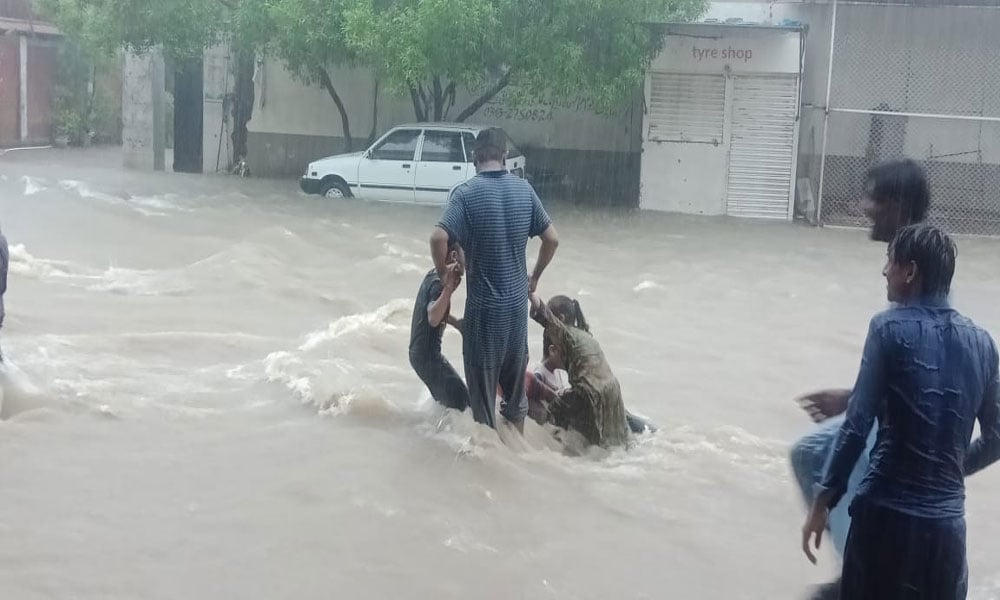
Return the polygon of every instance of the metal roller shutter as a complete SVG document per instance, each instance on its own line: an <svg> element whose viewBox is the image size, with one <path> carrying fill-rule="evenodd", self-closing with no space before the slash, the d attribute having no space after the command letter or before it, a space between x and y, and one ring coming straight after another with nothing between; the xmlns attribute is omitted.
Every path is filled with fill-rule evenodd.
<svg viewBox="0 0 1000 600"><path fill-rule="evenodd" d="M790 219L796 118L798 101L798 77L775 77L753 76L749 77L734 77L732 132L727 188L727 213L733 216L757 218Z"/></svg>
<svg viewBox="0 0 1000 600"><path fill-rule="evenodd" d="M722 144L725 113L725 77L720 75L709 75L651 72L651 83L647 140L654 141Z"/></svg>

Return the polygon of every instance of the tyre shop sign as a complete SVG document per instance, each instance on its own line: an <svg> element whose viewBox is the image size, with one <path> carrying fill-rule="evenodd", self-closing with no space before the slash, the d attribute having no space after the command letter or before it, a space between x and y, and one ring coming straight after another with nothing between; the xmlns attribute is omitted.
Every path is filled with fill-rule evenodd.
<svg viewBox="0 0 1000 600"><path fill-rule="evenodd" d="M736 61L745 63L749 63L753 57L753 50L749 48L743 48L730 46L722 47L700 47L697 45L692 45L691 50L692 57L699 63L708 60L715 60Z"/></svg>

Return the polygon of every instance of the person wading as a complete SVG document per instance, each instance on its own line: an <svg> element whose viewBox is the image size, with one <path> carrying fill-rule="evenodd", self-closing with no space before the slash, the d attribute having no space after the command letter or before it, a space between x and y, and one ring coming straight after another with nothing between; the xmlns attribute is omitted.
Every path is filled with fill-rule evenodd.
<svg viewBox="0 0 1000 600"><path fill-rule="evenodd" d="M558 245L558 234L535 191L527 181L507 172L504 165L507 152L506 135L499 129L492 128L480 132L475 142L474 159L477 175L454 189L444 213L430 240L431 252L435 267L443 279L447 271L449 243L459 243L466 254L467 297L463 329L464 366L472 413L477 422L494 427L498 387L502 394L500 413L521 431L527 411L525 378L528 356L527 332L528 314L528 294L536 289L538 281L554 256ZM542 242L533 272L529 275L526 268L526 245L530 237L540 237Z"/></svg>

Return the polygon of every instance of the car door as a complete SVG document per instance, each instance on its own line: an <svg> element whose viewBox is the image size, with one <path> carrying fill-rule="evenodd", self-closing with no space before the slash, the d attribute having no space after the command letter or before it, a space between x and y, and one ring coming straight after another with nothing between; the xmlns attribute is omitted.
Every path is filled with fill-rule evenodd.
<svg viewBox="0 0 1000 600"><path fill-rule="evenodd" d="M358 168L358 179L362 197L389 201L412 202L414 198L415 157L421 134L421 129L397 129L390 132L375 144L363 155Z"/></svg>
<svg viewBox="0 0 1000 600"><path fill-rule="evenodd" d="M468 178L471 164L467 161L463 146L462 132L458 131L426 129L424 133L420 156L417 166L415 181L415 197L417 202L433 204L446 204L451 188Z"/></svg>

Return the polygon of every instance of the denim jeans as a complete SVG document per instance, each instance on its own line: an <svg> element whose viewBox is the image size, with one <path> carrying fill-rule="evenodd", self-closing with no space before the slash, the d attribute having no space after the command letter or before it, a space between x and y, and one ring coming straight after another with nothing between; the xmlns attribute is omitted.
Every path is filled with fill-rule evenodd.
<svg viewBox="0 0 1000 600"><path fill-rule="evenodd" d="M841 426L845 419L844 414L823 422L811 433L804 436L793 445L790 456L792 466L795 477L807 506L811 504L814 498L814 488L823 478L828 457L832 452ZM849 509L861 482L867 473L869 466L869 456L874 445L877 429L877 424L868 435L866 448L856 464L850 476L847 492L834 509L830 513L828 526L834 546L839 554L843 556L850 527L851 519Z"/></svg>

